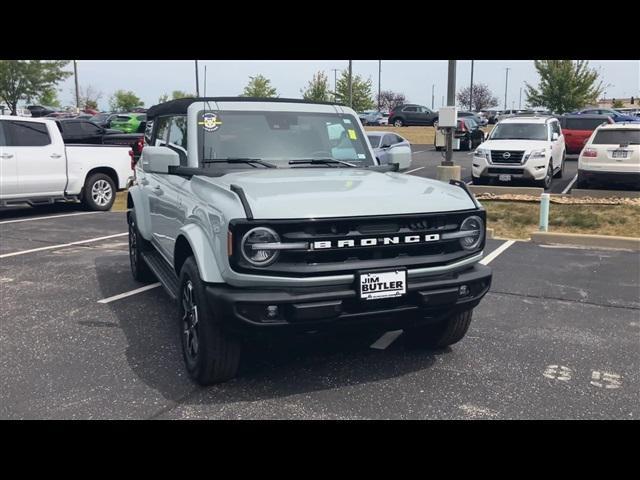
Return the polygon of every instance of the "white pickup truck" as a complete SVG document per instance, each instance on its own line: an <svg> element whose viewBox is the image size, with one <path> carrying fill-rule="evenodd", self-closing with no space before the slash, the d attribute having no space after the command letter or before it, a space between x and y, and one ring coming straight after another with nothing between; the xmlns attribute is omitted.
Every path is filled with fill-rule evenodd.
<svg viewBox="0 0 640 480"><path fill-rule="evenodd" d="M126 188L128 181L133 175L129 153L129 147L112 145L65 145L58 127L53 120L38 118L27 118L12 116L0 116L0 207L26 203L33 205L51 203L61 200L80 200L88 208L94 210L109 210L115 199L115 192Z"/></svg>

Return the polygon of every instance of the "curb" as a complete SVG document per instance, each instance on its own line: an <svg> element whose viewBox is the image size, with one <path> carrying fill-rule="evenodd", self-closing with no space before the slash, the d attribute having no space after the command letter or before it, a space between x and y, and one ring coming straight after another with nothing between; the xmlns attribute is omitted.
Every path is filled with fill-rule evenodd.
<svg viewBox="0 0 640 480"><path fill-rule="evenodd" d="M539 232L531 232L531 241L535 243L546 244L574 245L605 248L610 249L622 249L627 250L640 251L640 238L600 235L577 234L569 233Z"/></svg>
<svg viewBox="0 0 640 480"><path fill-rule="evenodd" d="M544 189L537 187L509 187L493 186L471 185L467 185L470 191L475 194L481 194L486 193L499 195L502 194L514 194L531 195L540 197L541 194L544 193Z"/></svg>
<svg viewBox="0 0 640 480"><path fill-rule="evenodd" d="M640 198L640 191L626 191L604 190L580 189L575 189L575 188L571 190L571 196L578 197L610 198Z"/></svg>

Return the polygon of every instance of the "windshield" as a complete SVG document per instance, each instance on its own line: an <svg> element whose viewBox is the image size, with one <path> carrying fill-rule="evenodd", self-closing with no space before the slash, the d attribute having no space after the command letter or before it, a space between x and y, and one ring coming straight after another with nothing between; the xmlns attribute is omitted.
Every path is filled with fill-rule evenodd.
<svg viewBox="0 0 640 480"><path fill-rule="evenodd" d="M373 135L368 135L368 138L372 148L378 148L380 144L381 136Z"/></svg>
<svg viewBox="0 0 640 480"><path fill-rule="evenodd" d="M547 140L547 127L545 124L531 123L506 123L498 124L493 130L489 140L510 139L541 140Z"/></svg>
<svg viewBox="0 0 640 480"><path fill-rule="evenodd" d="M289 160L332 159L345 161L360 166L371 166L375 164L358 126L359 121L351 115L329 113L263 111L200 111L198 115L198 143L199 161L224 159L243 158L261 159L282 168L290 168Z"/></svg>

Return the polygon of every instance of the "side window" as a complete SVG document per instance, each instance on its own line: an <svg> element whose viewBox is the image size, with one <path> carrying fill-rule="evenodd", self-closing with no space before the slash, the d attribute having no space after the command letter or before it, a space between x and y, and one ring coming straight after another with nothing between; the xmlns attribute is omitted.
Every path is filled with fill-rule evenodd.
<svg viewBox="0 0 640 480"><path fill-rule="evenodd" d="M147 121L145 126L144 139L144 140L147 145L151 145L151 141L153 129L153 121Z"/></svg>
<svg viewBox="0 0 640 480"><path fill-rule="evenodd" d="M69 136L78 136L83 135L83 131L81 125L82 122L70 121L65 122L61 122L63 130L63 135L68 137Z"/></svg>
<svg viewBox="0 0 640 480"><path fill-rule="evenodd" d="M46 125L41 123L18 121L11 120L4 123L7 146L45 146L51 144L51 140Z"/></svg>
<svg viewBox="0 0 640 480"><path fill-rule="evenodd" d="M183 167L187 165L187 116L173 116L170 121L167 146L178 152L180 158L180 162Z"/></svg>
<svg viewBox="0 0 640 480"><path fill-rule="evenodd" d="M404 139L401 137L397 135L393 134L392 136L394 137L394 144L396 143L400 143L404 142Z"/></svg>
<svg viewBox="0 0 640 480"><path fill-rule="evenodd" d="M5 146L7 146L6 140L4 132L4 121L0 121L0 147Z"/></svg>
<svg viewBox="0 0 640 480"><path fill-rule="evenodd" d="M394 138L392 135L387 134L383 137L381 146L390 146L394 144L395 143Z"/></svg>
<svg viewBox="0 0 640 480"><path fill-rule="evenodd" d="M97 135L99 134L101 129L96 125L90 122L79 122L84 133L91 135Z"/></svg>
<svg viewBox="0 0 640 480"><path fill-rule="evenodd" d="M403 112L417 112L417 107L405 107L403 110Z"/></svg>
<svg viewBox="0 0 640 480"><path fill-rule="evenodd" d="M551 123L553 133L557 133L559 137L561 134L561 130L558 122L555 121Z"/></svg>
<svg viewBox="0 0 640 480"><path fill-rule="evenodd" d="M155 133L153 137L153 146L162 146L166 145L167 141L167 134L168 134L171 117L161 117L154 122L157 126L156 125Z"/></svg>

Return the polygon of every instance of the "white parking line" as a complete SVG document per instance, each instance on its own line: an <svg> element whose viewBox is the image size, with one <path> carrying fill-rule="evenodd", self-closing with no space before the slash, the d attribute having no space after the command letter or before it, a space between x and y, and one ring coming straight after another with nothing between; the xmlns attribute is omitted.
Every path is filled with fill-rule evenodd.
<svg viewBox="0 0 640 480"><path fill-rule="evenodd" d="M424 167L425 166L414 169L411 170L406 172L406 174L407 174L426 168Z"/></svg>
<svg viewBox="0 0 640 480"><path fill-rule="evenodd" d="M105 304L124 298L140 293L159 287L161 284L160 282L148 285L120 294L114 296L99 300L97 303Z"/></svg>
<svg viewBox="0 0 640 480"><path fill-rule="evenodd" d="M94 238L80 241L63 244L47 246L23 251L13 252L0 255L0 259L10 257L31 253L48 250L56 249L70 246L79 245L90 243L112 238L128 235L128 231L124 233L121 233L107 236Z"/></svg>
<svg viewBox="0 0 640 480"><path fill-rule="evenodd" d="M411 153L414 154L423 153L427 151L428 150L422 150L413 152Z"/></svg>
<svg viewBox="0 0 640 480"><path fill-rule="evenodd" d="M569 184L567 186L562 192L562 194L566 194L572 187L577 180L578 175L576 174Z"/></svg>
<svg viewBox="0 0 640 480"><path fill-rule="evenodd" d="M403 330L397 330L393 331L389 331L385 333L375 342L369 348L384 350L400 336L403 332Z"/></svg>
<svg viewBox="0 0 640 480"><path fill-rule="evenodd" d="M496 249L479 262L484 265L488 264L512 245L515 243L515 240L509 240L504 242L501 246Z"/></svg>
<svg viewBox="0 0 640 480"><path fill-rule="evenodd" d="M31 221L44 220L52 219L57 218L84 215L94 214L105 213L100 211L95 211L93 212L82 212L66 214L41 217L28 218L15 220L1 221L0 224L5 224L25 222Z"/></svg>

